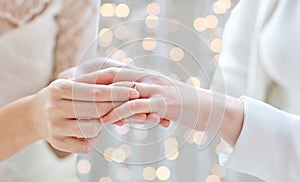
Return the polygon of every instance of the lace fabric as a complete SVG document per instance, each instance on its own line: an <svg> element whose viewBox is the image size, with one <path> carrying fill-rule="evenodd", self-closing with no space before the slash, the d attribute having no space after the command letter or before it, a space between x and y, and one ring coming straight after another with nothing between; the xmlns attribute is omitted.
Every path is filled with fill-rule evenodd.
<svg viewBox="0 0 300 182"><path fill-rule="evenodd" d="M0 23L1 27L0 31L0 35L14 28L24 25L37 16L43 12L50 0L0 0Z"/></svg>
<svg viewBox="0 0 300 182"><path fill-rule="evenodd" d="M95 37L91 37L91 29L95 29L95 18L97 14L97 4L98 0L63 0L63 7L60 13L57 15L56 20L59 27L59 31L56 42L56 47L54 51L55 55L55 66L54 75L56 76L60 72L76 64L77 59L88 44ZM16 28L26 25L43 13L48 8L48 4L55 0L0 0L0 36Z"/></svg>
<svg viewBox="0 0 300 182"><path fill-rule="evenodd" d="M77 0L75 4L73 0L64 0L64 8L61 13L57 18L58 23L60 27L60 32L57 39L56 55L56 68L54 73L54 77L55 76L65 69L75 66L83 52L87 47L95 38L95 33L97 29L96 25L97 13L97 4L98 0Z"/></svg>

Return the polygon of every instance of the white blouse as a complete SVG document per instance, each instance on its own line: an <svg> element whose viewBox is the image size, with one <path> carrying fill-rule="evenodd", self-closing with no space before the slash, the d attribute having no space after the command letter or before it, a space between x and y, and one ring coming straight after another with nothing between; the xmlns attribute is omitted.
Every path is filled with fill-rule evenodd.
<svg viewBox="0 0 300 182"><path fill-rule="evenodd" d="M279 110L272 106L251 98L245 96L241 98L244 102L245 111L243 129L233 150L231 147L226 147L219 156L220 163L241 172L256 176L267 181L299 181L300 155L300 116L295 114L300 114L299 103L300 105L300 85L298 79L300 76L298 69L300 65L299 59L300 55L297 44L300 40L299 34L300 24L298 18L300 15L300 2L296 0L285 1L269 0L262 1L256 0L241 0L233 12L225 28L223 50L220 57L220 66L222 69L226 87L231 95L238 96L245 94L258 98L271 104L281 109Z"/></svg>

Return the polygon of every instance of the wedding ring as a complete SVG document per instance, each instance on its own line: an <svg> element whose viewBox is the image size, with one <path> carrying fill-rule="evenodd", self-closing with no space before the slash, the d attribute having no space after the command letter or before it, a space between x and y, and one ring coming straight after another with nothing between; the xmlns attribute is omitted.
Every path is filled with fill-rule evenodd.
<svg viewBox="0 0 300 182"><path fill-rule="evenodd" d="M131 83L131 88L135 89L136 90L137 90L136 85L136 84L133 80Z"/></svg>

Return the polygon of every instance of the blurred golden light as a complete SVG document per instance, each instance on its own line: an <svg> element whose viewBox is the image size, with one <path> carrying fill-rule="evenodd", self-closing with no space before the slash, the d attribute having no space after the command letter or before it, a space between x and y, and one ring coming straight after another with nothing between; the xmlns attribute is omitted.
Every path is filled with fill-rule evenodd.
<svg viewBox="0 0 300 182"><path fill-rule="evenodd" d="M144 39L142 44L143 48L147 51L151 51L155 49L156 47L156 40L152 38L149 37Z"/></svg>
<svg viewBox="0 0 300 182"><path fill-rule="evenodd" d="M153 15L158 15L160 12L160 5L158 3L154 2L150 3L147 7L147 10L148 14Z"/></svg>
<svg viewBox="0 0 300 182"><path fill-rule="evenodd" d="M124 162L126 159L126 155L125 151L121 148L119 148L115 149L112 153L112 158L115 162L120 163Z"/></svg>
<svg viewBox="0 0 300 182"><path fill-rule="evenodd" d="M112 182L112 179L109 177L101 177L98 182Z"/></svg>
<svg viewBox="0 0 300 182"><path fill-rule="evenodd" d="M210 47L213 52L218 53L221 51L222 45L222 40L220 39L214 39L211 43Z"/></svg>
<svg viewBox="0 0 300 182"><path fill-rule="evenodd" d="M194 29L200 32L202 32L206 30L208 28L207 21L206 19L202 17L197 17L199 18L195 19L193 25Z"/></svg>
<svg viewBox="0 0 300 182"><path fill-rule="evenodd" d="M146 27L150 28L151 29L155 29L159 24L159 18L157 16L153 15L150 15L146 17L145 22Z"/></svg>
<svg viewBox="0 0 300 182"><path fill-rule="evenodd" d="M102 5L100 11L102 16L105 17L111 17L115 15L115 9L116 5L112 3L106 3Z"/></svg>
<svg viewBox="0 0 300 182"><path fill-rule="evenodd" d="M104 155L104 159L109 162L113 161L112 160L112 152L115 150L113 148L109 147L105 149L103 155Z"/></svg>
<svg viewBox="0 0 300 182"><path fill-rule="evenodd" d="M220 182L221 181L219 176L215 175L211 175L206 178L206 182Z"/></svg>
<svg viewBox="0 0 300 182"><path fill-rule="evenodd" d="M143 173L143 177L146 179L144 180L151 181L155 180L156 176L156 169L152 167L148 167L144 168Z"/></svg>
<svg viewBox="0 0 300 182"><path fill-rule="evenodd" d="M123 181L129 181L130 177L130 171L129 169L125 167L122 167L118 169L116 174L118 179L118 180Z"/></svg>
<svg viewBox="0 0 300 182"><path fill-rule="evenodd" d="M175 47L176 48L172 48L170 52L170 56L173 61L181 61L184 57L184 52L181 48Z"/></svg>
<svg viewBox="0 0 300 182"><path fill-rule="evenodd" d="M193 135L194 131L190 129L188 129L184 134L184 138L187 143L193 143L194 142L193 139Z"/></svg>
<svg viewBox="0 0 300 182"><path fill-rule="evenodd" d="M88 174L90 172L91 168L91 164L88 160L82 159L78 161L77 166L77 171L82 174Z"/></svg>
<svg viewBox="0 0 300 182"><path fill-rule="evenodd" d="M119 26L115 29L114 34L115 32L115 37L118 39L123 40L127 38L128 34L128 28L124 26Z"/></svg>
<svg viewBox="0 0 300 182"><path fill-rule="evenodd" d="M121 50L116 50L118 51L115 51L111 57L113 59L118 61L122 61L124 58L125 60L126 54L125 52Z"/></svg>
<svg viewBox="0 0 300 182"><path fill-rule="evenodd" d="M122 60L123 63L128 64L134 66L134 60L131 58L126 58Z"/></svg>
<svg viewBox="0 0 300 182"><path fill-rule="evenodd" d="M170 169L169 171L168 167L164 166L159 166L161 167L157 168L156 173L156 175L159 180L163 180L164 181L169 179L170 175Z"/></svg>
<svg viewBox="0 0 300 182"><path fill-rule="evenodd" d="M128 158L131 156L132 152L132 150L130 146L126 144L123 144L119 147L121 148L125 151L127 159Z"/></svg>
<svg viewBox="0 0 300 182"><path fill-rule="evenodd" d="M171 138L167 138L164 143L164 147L166 148L170 148L177 149L178 147L178 143L177 139L170 137Z"/></svg>
<svg viewBox="0 0 300 182"><path fill-rule="evenodd" d="M194 143L198 145L202 145L206 143L207 139L207 135L203 132L197 131L193 134L193 139Z"/></svg>
<svg viewBox="0 0 300 182"><path fill-rule="evenodd" d="M189 77L186 81L186 83L192 86L196 87L196 88L201 86L201 83L199 79L195 77Z"/></svg>
<svg viewBox="0 0 300 182"><path fill-rule="evenodd" d="M125 18L129 15L130 11L130 9L128 5L126 4L120 4L116 7L115 12L116 16L120 18Z"/></svg>
<svg viewBox="0 0 300 182"><path fill-rule="evenodd" d="M208 15L207 17L206 15L207 28L212 29L216 28L218 24L218 20L216 16L212 15Z"/></svg>
<svg viewBox="0 0 300 182"><path fill-rule="evenodd" d="M223 14L225 13L230 9L231 5L231 1L229 0L219 0L215 2L213 8L214 12L217 14Z"/></svg>
<svg viewBox="0 0 300 182"><path fill-rule="evenodd" d="M115 128L116 130L119 134L124 135L128 133L130 129L128 126L129 125L124 125L120 126L116 126Z"/></svg>
<svg viewBox="0 0 300 182"><path fill-rule="evenodd" d="M218 156L226 147L226 144L223 142L219 143L221 144L216 145L215 151Z"/></svg>
<svg viewBox="0 0 300 182"><path fill-rule="evenodd" d="M111 44L113 37L113 32L108 28L104 28L100 30L99 35L99 45L102 47L107 47Z"/></svg>
<svg viewBox="0 0 300 182"><path fill-rule="evenodd" d="M139 140L145 140L147 138L148 134L149 133L145 130L134 130L133 134L136 139Z"/></svg>
<svg viewBox="0 0 300 182"><path fill-rule="evenodd" d="M176 160L179 156L179 151L177 150L178 151L169 152L167 149L165 152L165 156L166 156L168 160Z"/></svg>
<svg viewBox="0 0 300 182"><path fill-rule="evenodd" d="M175 80L178 80L179 82L180 79L178 75L174 74L170 74L169 77Z"/></svg>

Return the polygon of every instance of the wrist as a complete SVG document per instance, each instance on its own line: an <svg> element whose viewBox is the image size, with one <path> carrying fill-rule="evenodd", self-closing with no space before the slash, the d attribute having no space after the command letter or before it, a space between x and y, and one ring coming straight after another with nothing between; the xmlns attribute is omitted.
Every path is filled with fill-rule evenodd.
<svg viewBox="0 0 300 182"><path fill-rule="evenodd" d="M28 131L29 135L30 136L32 141L34 142L38 140L42 139L38 134L36 126L36 123L40 121L37 120L40 120L36 117L36 113L41 112L37 109L36 104L36 95L32 95L25 98L26 99L25 103L26 101L27 108L25 112L26 112L25 124L24 128L25 126L26 131Z"/></svg>
<svg viewBox="0 0 300 182"><path fill-rule="evenodd" d="M242 101L238 99L230 97L227 96L225 102L225 110L224 117L222 121L221 126L218 132L218 133L229 145L234 146L239 137L242 130L243 123L244 117L244 105Z"/></svg>

